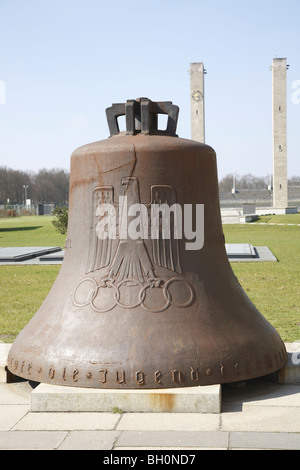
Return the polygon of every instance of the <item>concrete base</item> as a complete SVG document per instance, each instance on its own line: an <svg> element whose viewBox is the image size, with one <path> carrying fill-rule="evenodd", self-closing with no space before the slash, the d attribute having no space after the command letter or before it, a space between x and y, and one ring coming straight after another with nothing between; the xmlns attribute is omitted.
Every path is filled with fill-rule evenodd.
<svg viewBox="0 0 300 470"><path fill-rule="evenodd" d="M221 385L203 386L171 389L139 390L115 390L95 389L59 386L55 385L39 384L31 393L30 404L32 412L97 412L101 411L112 412L153 412L206 413L221 413Z"/></svg>
<svg viewBox="0 0 300 470"><path fill-rule="evenodd" d="M36 258L40 256L58 252L58 251L62 251L60 247L0 247L0 262L15 262L28 260L34 258Z"/></svg>
<svg viewBox="0 0 300 470"><path fill-rule="evenodd" d="M277 259L273 254L268 247L260 246L261 247L255 246L257 247L253 247L255 253L255 257L248 256L250 257L244 256L239 257L237 256L228 256L228 261L229 259L230 263L237 262L262 262L266 261L268 262L272 261L273 262L277 262Z"/></svg>
<svg viewBox="0 0 300 470"><path fill-rule="evenodd" d="M11 343L0 343L0 383L2 382L6 383L9 382L8 377L8 371L6 370L8 353L11 347Z"/></svg>
<svg viewBox="0 0 300 470"><path fill-rule="evenodd" d="M222 224L240 224L249 223L254 221L258 219L258 215L255 214L253 215L230 216L222 215Z"/></svg>
<svg viewBox="0 0 300 470"><path fill-rule="evenodd" d="M255 213L244 214L242 208L238 209L233 208L229 208L227 209L223 208L222 210L221 208L221 215L222 223L225 224L231 224L248 223L254 221L258 218L258 215Z"/></svg>
<svg viewBox="0 0 300 470"><path fill-rule="evenodd" d="M256 214L259 215L279 215L290 214L294 214L298 212L298 207L296 206L290 206L292 207L280 208L268 207L256 208Z"/></svg>
<svg viewBox="0 0 300 470"><path fill-rule="evenodd" d="M300 341L292 343L284 343L288 354L288 360L287 364L279 373L279 383L284 384L300 384Z"/></svg>
<svg viewBox="0 0 300 470"><path fill-rule="evenodd" d="M292 206L290 207L282 208L266 207L262 207L256 208L254 212L247 214L243 212L243 208L221 208L221 216L223 224L240 224L252 222L256 220L259 216L266 215L275 215L290 214L294 214L298 212L298 206Z"/></svg>

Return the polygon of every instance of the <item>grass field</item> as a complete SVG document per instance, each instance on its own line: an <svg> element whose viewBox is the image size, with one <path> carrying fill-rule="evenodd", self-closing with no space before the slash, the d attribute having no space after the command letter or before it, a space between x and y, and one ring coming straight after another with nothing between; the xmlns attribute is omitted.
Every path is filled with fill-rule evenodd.
<svg viewBox="0 0 300 470"><path fill-rule="evenodd" d="M56 231L52 223L54 217L50 216L22 216L24 217L8 218L0 218L0 247L19 246L57 246L64 247L65 237Z"/></svg>
<svg viewBox="0 0 300 470"><path fill-rule="evenodd" d="M224 232L227 243L249 243L255 246L268 246L279 262L232 263L232 268L248 296L267 319L277 330L284 341L289 342L300 340L300 226L280 225L269 225L269 223L290 223L300 223L300 214L296 214L290 222L292 215L263 217L257 222L265 222L268 217L268 225L259 225L255 223L240 225L224 225Z"/></svg>
<svg viewBox="0 0 300 470"><path fill-rule="evenodd" d="M60 265L42 266L32 265L34 266L0 266L0 342L12 342L21 329L25 326L37 310L47 295L60 269ZM57 246L64 247L65 240L65 236L58 233L51 222L54 218L50 216L23 216L25 217L7 218L0 219L0 247L19 246Z"/></svg>
<svg viewBox="0 0 300 470"><path fill-rule="evenodd" d="M227 243L249 243L255 246L268 246L279 262L232 263L232 267L241 284L249 297L265 317L277 330L284 341L289 342L300 340L300 226L292 225L271 225L274 224L300 224L300 214L278 216L264 216L254 223L240 225L236 224L223 226ZM12 342L18 333L28 322L35 313L47 295L60 269L60 265L56 266L0 266L0 342ZM0 247L15 246L64 246L65 236L58 234L51 223L52 217L42 216L7 219L0 219Z"/></svg>

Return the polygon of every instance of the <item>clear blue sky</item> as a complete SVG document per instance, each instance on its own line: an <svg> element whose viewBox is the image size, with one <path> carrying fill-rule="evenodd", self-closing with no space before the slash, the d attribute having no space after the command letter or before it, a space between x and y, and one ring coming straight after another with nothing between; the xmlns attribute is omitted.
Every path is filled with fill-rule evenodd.
<svg viewBox="0 0 300 470"><path fill-rule="evenodd" d="M190 138L190 78L188 73L190 62L203 62L207 72L205 80L206 142L217 151L219 178L233 172L239 175L250 173L261 177L272 172L272 95L270 66L274 57L287 57L289 66L287 87L288 105L288 176L300 175L300 104L293 103L293 83L300 80L300 0L205 0L53 0L0 0L0 82L6 86L6 104L0 104L0 164L11 168L36 171L42 168L69 168L70 156L73 150L86 143L104 139L109 136L104 109L115 102L124 102L128 99L146 96L153 100L172 101L180 107L178 131L180 137Z"/></svg>

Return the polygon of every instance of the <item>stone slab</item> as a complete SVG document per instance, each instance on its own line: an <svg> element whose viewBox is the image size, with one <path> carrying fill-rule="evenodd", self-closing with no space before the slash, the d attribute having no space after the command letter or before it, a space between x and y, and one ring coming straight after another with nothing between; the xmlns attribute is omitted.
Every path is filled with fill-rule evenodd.
<svg viewBox="0 0 300 470"><path fill-rule="evenodd" d="M252 248L254 249L255 256L251 257L252 256L228 256L228 260L231 262L277 262L277 259L267 246L256 246Z"/></svg>
<svg viewBox="0 0 300 470"><path fill-rule="evenodd" d="M230 449L242 449L281 450L300 450L300 438L298 433L288 433L254 432L230 432Z"/></svg>
<svg viewBox="0 0 300 470"><path fill-rule="evenodd" d="M0 405L0 431L10 431L13 427L15 425L28 413L28 405Z"/></svg>
<svg viewBox="0 0 300 470"><path fill-rule="evenodd" d="M120 419L120 414L109 412L59 412L54 413L48 412L43 413L29 412L18 421L11 430L16 431L67 431L65 430L73 431L78 430L82 431L93 430L113 430Z"/></svg>
<svg viewBox="0 0 300 470"><path fill-rule="evenodd" d="M0 266L20 266L37 265L41 266L56 265L61 265L63 261L64 260L48 260L47 262L41 261L40 261L39 257L34 257L36 258L32 258L20 261L0 261Z"/></svg>
<svg viewBox="0 0 300 470"><path fill-rule="evenodd" d="M22 261L37 257L43 255L59 251L62 249L59 247L0 247L0 261L3 262L9 261L10 262Z"/></svg>
<svg viewBox="0 0 300 470"><path fill-rule="evenodd" d="M51 431L39 431L41 432L33 431L0 431L0 450L53 450L58 448L63 441L67 435L67 432Z"/></svg>
<svg viewBox="0 0 300 470"><path fill-rule="evenodd" d="M222 224L243 224L252 222L258 219L258 215L254 214L241 214L239 210L233 211L231 211L227 213L223 210L222 212L221 210L221 216Z"/></svg>
<svg viewBox="0 0 300 470"><path fill-rule="evenodd" d="M252 245L251 244L243 243L236 244L232 243L234 244L225 244L225 248L228 256L228 258L237 257L248 257L253 258L257 255L256 254Z"/></svg>
<svg viewBox="0 0 300 470"><path fill-rule="evenodd" d="M300 384L300 342L295 342L293 343L285 343L286 348L288 357L287 365L279 373L279 383L286 384L294 384L292 383Z"/></svg>
<svg viewBox="0 0 300 470"><path fill-rule="evenodd" d="M87 411L91 412L120 410L126 412L149 412L210 413L221 413L221 385L189 387L170 389L140 390L128 390L96 389L73 387L67 387L55 385L44 384L40 384L30 393L30 408L32 412L70 412L79 411L83 412Z"/></svg>
<svg viewBox="0 0 300 470"><path fill-rule="evenodd" d="M62 450L112 450L117 439L120 433L113 431L91 430L93 431L71 431L66 437L61 444L58 449ZM102 464L102 458L97 462Z"/></svg>
<svg viewBox="0 0 300 470"><path fill-rule="evenodd" d="M199 413L148 413L142 412L144 413L123 413L118 423L116 429L121 431L128 430L142 431L146 430L151 431L198 431L219 431L220 427L220 414L213 413L202 413L200 416Z"/></svg>
<svg viewBox="0 0 300 470"><path fill-rule="evenodd" d="M6 383L7 381L7 373L6 369L7 361L8 354L11 347L11 344L9 343L0 343L0 383Z"/></svg>
<svg viewBox="0 0 300 470"><path fill-rule="evenodd" d="M300 433L300 408L296 406L280 406L280 399L272 401L274 403L262 400L259 405L255 405L255 397L252 403L247 403L242 406L242 410L227 411L222 413L222 431L257 432L267 432L271 430L274 432L293 433L291 432ZM289 396L286 397L286 402L288 402ZM299 436L299 444L300 442L300 434Z"/></svg>
<svg viewBox="0 0 300 470"><path fill-rule="evenodd" d="M65 253L65 250L61 250L61 251L56 252L40 256L39 259L41 261L45 262L46 265L46 262L55 261L63 261Z"/></svg>
<svg viewBox="0 0 300 470"><path fill-rule="evenodd" d="M65 250L63 250L59 247L21 247L1 248L0 246L0 265L15 265L36 264L41 265L60 264L64 261ZM225 244L226 251L230 262L241 261L277 261L276 257L271 252L268 247L254 247L250 244Z"/></svg>
<svg viewBox="0 0 300 470"><path fill-rule="evenodd" d="M203 448L219 448L227 449L229 440L229 432L218 432L210 431L212 432L174 431L146 431L123 431L116 443L117 446L122 448L133 447L136 449L148 447L153 448L153 447L164 448L190 447Z"/></svg>
<svg viewBox="0 0 300 470"><path fill-rule="evenodd" d="M292 207L280 208L269 207L261 208L256 208L256 214L259 215L276 215L293 214L298 212L298 207L296 206L290 206Z"/></svg>
<svg viewBox="0 0 300 470"><path fill-rule="evenodd" d="M30 395L32 388L27 380L22 382L20 382L4 384L4 383L0 384L0 405L29 405L30 401Z"/></svg>

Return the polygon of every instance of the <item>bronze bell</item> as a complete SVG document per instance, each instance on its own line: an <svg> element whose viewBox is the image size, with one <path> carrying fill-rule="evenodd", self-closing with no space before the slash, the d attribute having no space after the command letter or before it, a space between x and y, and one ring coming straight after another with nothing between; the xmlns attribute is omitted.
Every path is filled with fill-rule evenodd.
<svg viewBox="0 0 300 470"><path fill-rule="evenodd" d="M233 273L226 253L220 213L215 150L199 142L179 138L175 133L179 108L170 102L155 102L142 98L114 105L106 110L111 135L108 139L83 146L73 152L71 159L69 209L69 220L64 261L58 276L49 294L40 308L12 345L8 360L8 368L14 374L33 381L70 386L101 388L169 388L235 382L269 374L283 368L287 359L285 346L278 334L250 301ZM168 115L167 129L163 131L156 129L159 113ZM118 117L124 115L126 120L126 131L119 132Z"/></svg>

